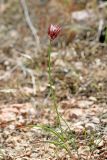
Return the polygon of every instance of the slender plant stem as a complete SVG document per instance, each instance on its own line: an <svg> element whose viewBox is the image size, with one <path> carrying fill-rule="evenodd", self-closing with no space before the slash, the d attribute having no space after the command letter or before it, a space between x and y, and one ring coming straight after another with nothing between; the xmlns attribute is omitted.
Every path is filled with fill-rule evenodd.
<svg viewBox="0 0 107 160"><path fill-rule="evenodd" d="M67 126L70 132L71 130L68 124L67 123L59 113L57 108L58 108L56 100L55 91L53 87L53 84L51 74L51 42L50 40L48 51L48 71L49 81L50 87L50 91L52 95L52 99L54 103L56 114L57 112L58 122L61 126L60 118L64 121Z"/></svg>
<svg viewBox="0 0 107 160"><path fill-rule="evenodd" d="M71 158L72 157L71 150L70 152L69 146L66 142L65 136L61 123L61 118L63 120L69 129L70 129L66 122L62 117L58 111L58 106L56 96L54 87L51 74L51 50L52 46L51 43L51 39L50 41L48 51L48 73L50 88L50 93L53 103L55 112L57 116L58 123L59 127L60 130L62 135L63 141L65 144L66 150L69 154Z"/></svg>
<svg viewBox="0 0 107 160"><path fill-rule="evenodd" d="M48 52L48 74L50 87L52 87L52 86L51 82L52 84L51 77L51 42L49 43Z"/></svg>
<svg viewBox="0 0 107 160"><path fill-rule="evenodd" d="M55 90L53 87L53 84L51 74L51 42L50 40L48 51L48 73L49 79L50 89L52 100L54 104L54 108L57 115L58 122L61 132L62 134L63 132L63 130L61 124L60 115L58 111L58 106L56 101Z"/></svg>

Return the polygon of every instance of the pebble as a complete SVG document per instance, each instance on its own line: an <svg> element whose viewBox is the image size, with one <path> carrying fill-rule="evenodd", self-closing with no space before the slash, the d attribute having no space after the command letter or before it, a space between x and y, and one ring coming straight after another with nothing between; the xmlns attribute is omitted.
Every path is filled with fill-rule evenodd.
<svg viewBox="0 0 107 160"><path fill-rule="evenodd" d="M97 139L93 142L99 147L102 147L104 145L104 141L101 139Z"/></svg>
<svg viewBox="0 0 107 160"><path fill-rule="evenodd" d="M93 104L93 101L84 100L80 100L79 102L78 100L78 107L83 108L87 108Z"/></svg>
<svg viewBox="0 0 107 160"><path fill-rule="evenodd" d="M95 124L91 123L87 123L85 126L86 129L89 130L95 130Z"/></svg>
<svg viewBox="0 0 107 160"><path fill-rule="evenodd" d="M90 95L89 100L96 102L97 101L96 97L91 96Z"/></svg>
<svg viewBox="0 0 107 160"><path fill-rule="evenodd" d="M101 123L100 122L99 118L95 117L93 117L92 120L93 123L97 124Z"/></svg>

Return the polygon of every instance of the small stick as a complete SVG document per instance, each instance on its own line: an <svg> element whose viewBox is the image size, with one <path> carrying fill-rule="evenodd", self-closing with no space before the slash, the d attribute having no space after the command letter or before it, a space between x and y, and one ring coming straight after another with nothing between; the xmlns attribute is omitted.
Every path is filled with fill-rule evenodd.
<svg viewBox="0 0 107 160"><path fill-rule="evenodd" d="M30 17L27 6L25 0L20 0L21 5L25 16L26 22L32 33L34 40L35 38L37 48L38 48L39 51L40 49L40 42L39 38L37 34L37 31L33 25L31 21Z"/></svg>
<svg viewBox="0 0 107 160"><path fill-rule="evenodd" d="M97 40L98 42L99 40L99 38L103 28L104 24L104 19L102 17L99 21L98 31Z"/></svg>

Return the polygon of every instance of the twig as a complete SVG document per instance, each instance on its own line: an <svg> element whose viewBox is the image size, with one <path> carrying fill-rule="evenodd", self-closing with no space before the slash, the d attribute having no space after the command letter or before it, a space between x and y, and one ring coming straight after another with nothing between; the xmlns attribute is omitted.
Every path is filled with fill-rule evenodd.
<svg viewBox="0 0 107 160"><path fill-rule="evenodd" d="M102 31L104 24L104 19L102 17L99 21L98 32L97 36L97 40L98 42L101 34L101 32Z"/></svg>
<svg viewBox="0 0 107 160"><path fill-rule="evenodd" d="M26 76L27 73L31 76L33 88L33 94L36 95L36 89L35 78L34 74L32 70L25 67L22 63L18 63L18 64Z"/></svg>
<svg viewBox="0 0 107 160"><path fill-rule="evenodd" d="M35 78L34 74L32 70L28 69L28 73L30 74L32 80L33 90L33 94L36 95L36 89Z"/></svg>
<svg viewBox="0 0 107 160"><path fill-rule="evenodd" d="M25 16L26 22L32 33L33 37L36 42L36 46L38 50L39 52L40 50L40 42L39 38L37 34L37 31L33 25L31 21L30 17L27 6L25 0L20 0L21 5Z"/></svg>
<svg viewBox="0 0 107 160"><path fill-rule="evenodd" d="M17 65L15 66L10 70L6 72L5 73L5 74L0 76L0 81L3 80L10 78L13 71L14 72L17 68L18 66Z"/></svg>

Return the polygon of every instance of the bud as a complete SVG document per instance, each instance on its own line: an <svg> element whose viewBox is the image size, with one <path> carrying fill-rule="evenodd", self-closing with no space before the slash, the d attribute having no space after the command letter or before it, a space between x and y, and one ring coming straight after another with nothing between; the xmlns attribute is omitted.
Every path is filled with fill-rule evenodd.
<svg viewBox="0 0 107 160"><path fill-rule="evenodd" d="M57 39L57 37L61 30L61 27L60 26L51 24L48 29L48 34L51 40L54 40L56 37Z"/></svg>

